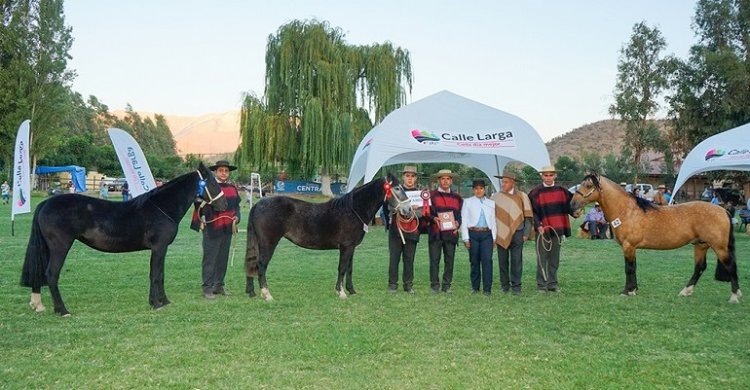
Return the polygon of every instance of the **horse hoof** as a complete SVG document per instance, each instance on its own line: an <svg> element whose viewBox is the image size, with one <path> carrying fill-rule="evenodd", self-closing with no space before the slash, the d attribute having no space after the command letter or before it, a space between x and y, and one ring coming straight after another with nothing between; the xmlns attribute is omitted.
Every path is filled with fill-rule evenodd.
<svg viewBox="0 0 750 390"><path fill-rule="evenodd" d="M689 286L684 288L683 288L678 295L681 296L686 297L692 295L694 291L694 287L693 286Z"/></svg>
<svg viewBox="0 0 750 390"><path fill-rule="evenodd" d="M336 291L337 294L340 299L345 299L347 298L347 294L342 290L340 291Z"/></svg>
<svg viewBox="0 0 750 390"><path fill-rule="evenodd" d="M29 302L29 305L31 309L38 313L44 312L46 309L46 307L40 303L38 304L33 303L35 302Z"/></svg>
<svg viewBox="0 0 750 390"><path fill-rule="evenodd" d="M261 296L264 300L268 302L273 301L273 297L271 296L270 291L266 288L262 288L261 291Z"/></svg>

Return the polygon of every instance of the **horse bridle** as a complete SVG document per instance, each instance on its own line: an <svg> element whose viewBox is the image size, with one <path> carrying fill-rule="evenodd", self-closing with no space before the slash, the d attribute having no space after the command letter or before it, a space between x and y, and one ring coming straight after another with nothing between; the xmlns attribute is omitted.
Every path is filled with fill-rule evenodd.
<svg viewBox="0 0 750 390"><path fill-rule="evenodd" d="M219 193L214 196L210 192L206 185L206 181L201 172L197 169L197 173L200 179L198 183L197 196L201 198L201 203L200 208L201 208L208 204L209 205L220 198L224 196L223 191L219 190ZM208 198L208 203L202 195L204 192Z"/></svg>
<svg viewBox="0 0 750 390"><path fill-rule="evenodd" d="M588 192L589 193L584 195L580 190L576 190L575 193L581 196L585 199L591 196L594 192L598 190L600 191L596 186L592 184L593 188Z"/></svg>

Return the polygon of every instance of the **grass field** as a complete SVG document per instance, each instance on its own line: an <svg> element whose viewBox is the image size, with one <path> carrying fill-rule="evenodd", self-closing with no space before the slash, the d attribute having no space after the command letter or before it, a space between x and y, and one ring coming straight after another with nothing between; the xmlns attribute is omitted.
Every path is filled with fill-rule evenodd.
<svg viewBox="0 0 750 390"><path fill-rule="evenodd" d="M157 312L148 307L148 252L105 254L76 243L69 255L61 277L61 291L72 317L54 316L48 289L42 289L46 313L35 313L28 308L29 290L19 286L19 276L30 228L31 214L16 216L16 236L11 238L9 217L0 226L0 388L38 389L151 388L198 389L241 388L406 388L659 389L750 389L750 313L745 302L729 305L729 284L714 281L715 256L711 252L709 268L691 298L676 296L693 271L691 246L672 251L638 251L639 296L620 297L625 280L621 250L613 241L566 240L559 273L562 294L538 294L535 290L535 257L533 243L526 243L522 296L500 295L496 268L493 296L470 295L468 253L458 248L453 294L429 294L426 239L417 247L415 295L387 294L387 248L383 227L373 227L355 253L354 282L359 294L342 301L333 294L338 258L336 251L310 251L283 241L269 266L269 285L275 300L269 303L245 297L243 264L245 236L237 235L226 285L232 296L208 302L200 296L200 234L189 230L186 217L166 259L166 290L172 304ZM736 234L741 286L748 287L750 236ZM10 216L9 206L1 205L0 215Z"/></svg>

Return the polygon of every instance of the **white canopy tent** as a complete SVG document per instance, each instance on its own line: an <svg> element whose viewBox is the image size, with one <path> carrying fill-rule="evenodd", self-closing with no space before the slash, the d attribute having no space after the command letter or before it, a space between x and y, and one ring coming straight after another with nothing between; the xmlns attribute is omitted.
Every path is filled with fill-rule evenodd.
<svg viewBox="0 0 750 390"><path fill-rule="evenodd" d="M495 189L499 189L499 179L492 177L501 173L508 162L518 161L539 169L550 164L548 152L544 143L535 129L523 120L513 115L452 93L448 91L442 91L395 110L365 136L356 151L348 178L348 191L352 190L361 179L368 183L382 166L407 163L436 163L445 162L465 164L476 168L488 175Z"/></svg>
<svg viewBox="0 0 750 390"><path fill-rule="evenodd" d="M673 191L676 194L683 184L692 176L699 173L715 170L737 170L750 171L750 123L728 130L710 137L701 142L689 152L680 169ZM674 202L674 196L670 202Z"/></svg>

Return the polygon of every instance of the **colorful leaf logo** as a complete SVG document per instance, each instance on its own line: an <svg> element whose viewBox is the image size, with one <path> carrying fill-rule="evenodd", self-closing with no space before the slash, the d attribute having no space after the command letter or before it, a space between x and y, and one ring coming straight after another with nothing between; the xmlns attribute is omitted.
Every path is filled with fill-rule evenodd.
<svg viewBox="0 0 750 390"><path fill-rule="evenodd" d="M434 134L426 130L422 131L418 130L419 129L415 129L411 131L411 133L412 137L419 142L422 143L429 141L435 142L440 141L440 138L439 138Z"/></svg>
<svg viewBox="0 0 750 390"><path fill-rule="evenodd" d="M706 153L705 157L705 161L707 161L713 158L721 157L722 156L726 153L724 150L720 149L711 149Z"/></svg>

